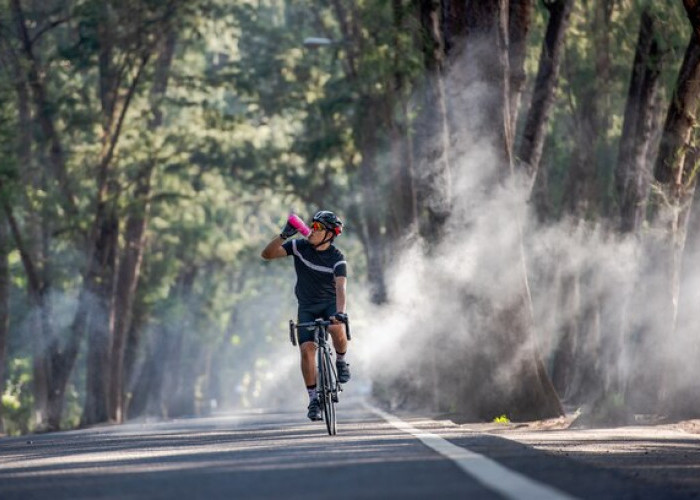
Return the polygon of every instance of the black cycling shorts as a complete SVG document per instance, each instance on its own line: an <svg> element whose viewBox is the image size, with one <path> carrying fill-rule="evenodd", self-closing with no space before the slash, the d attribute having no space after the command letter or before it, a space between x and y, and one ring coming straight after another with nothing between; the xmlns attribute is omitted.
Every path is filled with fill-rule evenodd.
<svg viewBox="0 0 700 500"><path fill-rule="evenodd" d="M324 320L328 320L337 313L337 307L335 301L326 303L307 305L299 305L298 312L298 323L315 321L318 318L323 318ZM314 338L314 328L300 328L298 331L298 342L300 346L304 343L309 341L313 342Z"/></svg>

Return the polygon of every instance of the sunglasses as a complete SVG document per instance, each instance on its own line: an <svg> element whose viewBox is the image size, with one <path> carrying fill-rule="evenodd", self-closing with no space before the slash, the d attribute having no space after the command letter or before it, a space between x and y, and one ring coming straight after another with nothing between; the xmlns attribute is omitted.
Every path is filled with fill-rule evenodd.
<svg viewBox="0 0 700 500"><path fill-rule="evenodd" d="M316 221L314 221L311 226L312 230L317 231L326 230L325 226L321 223Z"/></svg>

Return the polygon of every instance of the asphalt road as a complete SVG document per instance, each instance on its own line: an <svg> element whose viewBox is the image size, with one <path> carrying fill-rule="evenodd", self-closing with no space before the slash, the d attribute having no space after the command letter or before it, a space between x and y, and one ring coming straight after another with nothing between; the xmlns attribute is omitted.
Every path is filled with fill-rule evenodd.
<svg viewBox="0 0 700 500"><path fill-rule="evenodd" d="M445 422L402 415L400 420L364 405L361 401L343 401L339 407L338 436L328 437L323 422L309 423L301 412L255 411L154 423L139 423L25 437L0 439L0 500L42 498L50 499L107 498L122 499L195 498L212 499L281 498L327 499L390 498L580 498L611 499L700 498L700 435L672 431L646 437L632 433L596 434L575 432L477 429ZM635 436L653 443L655 453L635 465L628 456L644 452Z"/></svg>

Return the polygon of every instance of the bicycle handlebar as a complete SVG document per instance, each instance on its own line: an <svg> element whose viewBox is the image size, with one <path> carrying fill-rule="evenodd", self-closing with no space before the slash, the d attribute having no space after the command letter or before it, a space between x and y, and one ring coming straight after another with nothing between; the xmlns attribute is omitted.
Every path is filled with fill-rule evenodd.
<svg viewBox="0 0 700 500"><path fill-rule="evenodd" d="M294 324L296 329L308 327L323 326L329 326L333 324L331 321L318 319L313 321L307 322L298 323Z"/></svg>
<svg viewBox="0 0 700 500"><path fill-rule="evenodd" d="M335 323L328 320L316 319L316 320L309 322L296 323L292 320L289 321L289 327L290 339L293 345L297 346L297 339L295 333L299 328L320 327L327 327ZM346 331L348 340L351 340L350 327L348 317L340 323L346 324Z"/></svg>

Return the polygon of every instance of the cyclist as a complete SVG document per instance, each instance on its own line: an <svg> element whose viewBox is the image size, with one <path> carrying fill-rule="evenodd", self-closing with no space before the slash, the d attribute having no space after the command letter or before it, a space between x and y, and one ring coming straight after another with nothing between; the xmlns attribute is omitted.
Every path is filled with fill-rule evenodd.
<svg viewBox="0 0 700 500"><path fill-rule="evenodd" d="M331 336L336 354L336 366L339 383L346 383L350 378L349 365L346 360L347 346L347 338L343 321L346 317L346 295L347 265L344 255L333 245L334 239L342 233L344 223L332 212L323 210L318 212L313 216L310 233L307 239L294 239L286 241L298 232L288 221L277 238L271 240L261 253L262 259L269 260L293 255L297 280L295 291L298 302L298 322L313 321L320 317L333 323L328 329ZM301 358L301 369L309 397L308 416L309 420L322 420L322 415L317 391L316 370L316 346L313 340L313 330L299 329L299 342Z"/></svg>

